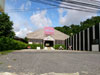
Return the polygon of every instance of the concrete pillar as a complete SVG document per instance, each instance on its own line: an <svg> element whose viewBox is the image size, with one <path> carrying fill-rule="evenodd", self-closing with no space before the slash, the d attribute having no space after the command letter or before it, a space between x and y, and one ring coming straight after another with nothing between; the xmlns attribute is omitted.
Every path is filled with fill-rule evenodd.
<svg viewBox="0 0 100 75"><path fill-rule="evenodd" d="M72 51L73 49L73 35L71 39L72 39Z"/></svg>
<svg viewBox="0 0 100 75"><path fill-rule="evenodd" d="M72 43L72 37L70 37L70 46Z"/></svg>
<svg viewBox="0 0 100 75"><path fill-rule="evenodd" d="M72 37L70 37L70 45L72 45Z"/></svg>
<svg viewBox="0 0 100 75"><path fill-rule="evenodd" d="M100 50L100 22L99 24L99 52Z"/></svg>
<svg viewBox="0 0 100 75"><path fill-rule="evenodd" d="M90 51L90 30L91 29L87 28L87 42L88 46L87 47L88 51Z"/></svg>
<svg viewBox="0 0 100 75"><path fill-rule="evenodd" d="M73 51L75 49L74 46L74 40L75 40L73 35Z"/></svg>
<svg viewBox="0 0 100 75"><path fill-rule="evenodd" d="M95 25L91 28L93 28L93 40L97 39L95 37Z"/></svg>
<svg viewBox="0 0 100 75"><path fill-rule="evenodd" d="M85 30L83 30L83 52L85 49Z"/></svg>
<svg viewBox="0 0 100 75"><path fill-rule="evenodd" d="M71 46L73 46L73 37L71 35ZM73 50L73 49L72 48L72 50Z"/></svg>
<svg viewBox="0 0 100 75"><path fill-rule="evenodd" d="M79 32L79 50L81 50L81 41L82 43L81 38L81 32Z"/></svg>

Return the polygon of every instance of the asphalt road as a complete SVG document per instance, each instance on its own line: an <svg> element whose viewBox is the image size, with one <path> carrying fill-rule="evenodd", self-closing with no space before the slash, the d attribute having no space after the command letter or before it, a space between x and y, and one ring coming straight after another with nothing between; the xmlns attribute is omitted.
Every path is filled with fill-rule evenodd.
<svg viewBox="0 0 100 75"><path fill-rule="evenodd" d="M7 54L9 55L4 55L0 56L0 72L12 72L12 73L14 72L18 74L21 73L26 73L24 74L33 73L37 74L50 73L52 72L57 73L74 73L79 72L79 75L100 75L100 53L98 52L83 52L67 51L38 51L28 50L24 50L22 51L17 51Z"/></svg>

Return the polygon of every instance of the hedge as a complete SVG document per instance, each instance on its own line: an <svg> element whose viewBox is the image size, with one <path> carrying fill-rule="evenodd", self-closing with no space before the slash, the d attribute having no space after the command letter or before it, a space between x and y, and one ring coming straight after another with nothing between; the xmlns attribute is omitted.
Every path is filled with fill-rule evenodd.
<svg viewBox="0 0 100 75"><path fill-rule="evenodd" d="M1 39L0 37L0 51L11 50L15 50L26 49L28 45L26 43L19 41L17 41L11 38L6 37L2 37Z"/></svg>
<svg viewBox="0 0 100 75"><path fill-rule="evenodd" d="M37 47L41 47L39 48L43 49L43 44L29 44L28 46L32 47L30 48L32 49L36 49Z"/></svg>
<svg viewBox="0 0 100 75"><path fill-rule="evenodd" d="M65 45L57 44L53 47L56 49L60 49L59 48L61 45L63 49L66 49Z"/></svg>

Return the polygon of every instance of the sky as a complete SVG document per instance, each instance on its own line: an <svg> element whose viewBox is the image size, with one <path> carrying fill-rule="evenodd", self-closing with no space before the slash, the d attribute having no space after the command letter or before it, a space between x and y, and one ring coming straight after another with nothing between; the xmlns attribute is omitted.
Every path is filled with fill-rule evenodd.
<svg viewBox="0 0 100 75"><path fill-rule="evenodd" d="M79 11L73 10L64 9L60 8L48 9L44 9L45 8L52 8L51 6L39 3L33 2L32 2L29 0L6 0L5 7L5 12L10 16L10 20L13 21L13 27L16 34L16 36L22 37L22 38L26 37L27 34L31 32L35 32L34 31L48 26L49 27L54 27L61 26L59 27L66 25L68 26L72 24L79 24L80 22L92 17L92 16L96 16L100 15L100 14L96 12L97 13L91 13ZM18 11L19 8L22 11ZM23 11L25 10L31 10L29 11ZM41 10L39 9L43 9L43 10ZM61 5L60 3L59 5Z"/></svg>

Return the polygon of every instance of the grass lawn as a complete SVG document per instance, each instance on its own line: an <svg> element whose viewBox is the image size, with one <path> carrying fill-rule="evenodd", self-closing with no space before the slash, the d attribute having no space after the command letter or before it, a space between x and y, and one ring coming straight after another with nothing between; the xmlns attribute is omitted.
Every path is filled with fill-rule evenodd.
<svg viewBox="0 0 100 75"><path fill-rule="evenodd" d="M5 55L14 51L15 50L9 50L5 51L0 51L0 55Z"/></svg>

